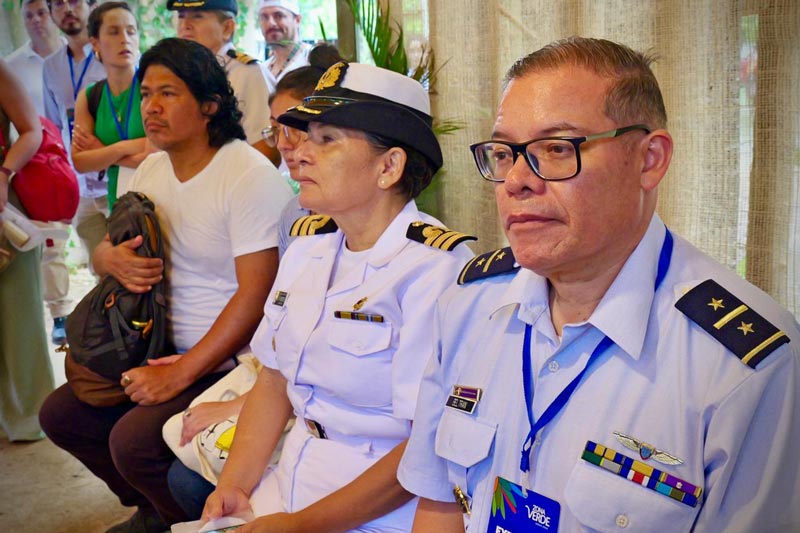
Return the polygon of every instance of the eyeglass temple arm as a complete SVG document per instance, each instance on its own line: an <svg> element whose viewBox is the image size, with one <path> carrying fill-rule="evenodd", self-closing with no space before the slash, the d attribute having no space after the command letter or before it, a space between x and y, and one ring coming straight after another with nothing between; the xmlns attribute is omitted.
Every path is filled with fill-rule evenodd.
<svg viewBox="0 0 800 533"><path fill-rule="evenodd" d="M642 124L638 124L620 128L606 132L586 136L584 142L604 138L614 138L619 136L630 131L637 130L643 130L648 134L651 132L649 128Z"/></svg>

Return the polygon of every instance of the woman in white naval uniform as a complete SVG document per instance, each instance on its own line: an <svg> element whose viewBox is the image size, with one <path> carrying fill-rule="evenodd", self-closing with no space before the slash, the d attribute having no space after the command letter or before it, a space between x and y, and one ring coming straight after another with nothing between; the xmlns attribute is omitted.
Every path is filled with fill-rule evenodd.
<svg viewBox="0 0 800 533"><path fill-rule="evenodd" d="M301 206L323 214L300 218L292 231L301 236L287 248L260 326L251 345L264 367L241 413L233 446L215 492L206 500L204 519L241 514L252 508L258 518L238 531L410 531L417 501L396 482L396 469L410 431L422 372L432 351L430 326L436 301L472 253L462 242L472 237L442 228L437 220L418 211L413 200L442 165L441 151L432 130L428 94L420 84L403 75L368 65L338 63L325 73L312 96L277 119L283 125L307 131L308 138L297 147ZM292 412L298 421L286 439L279 464L264 475L270 454Z"/></svg>

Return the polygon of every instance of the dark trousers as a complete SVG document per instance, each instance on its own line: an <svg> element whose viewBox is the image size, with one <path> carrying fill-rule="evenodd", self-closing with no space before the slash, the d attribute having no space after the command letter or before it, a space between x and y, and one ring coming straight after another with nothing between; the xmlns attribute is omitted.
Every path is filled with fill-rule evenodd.
<svg viewBox="0 0 800 533"><path fill-rule="evenodd" d="M200 519L207 497L217 488L200 474L188 468L177 458L170 468L168 474L169 489L175 500L180 506L191 520L196 520Z"/></svg>
<svg viewBox="0 0 800 533"><path fill-rule="evenodd" d="M104 481L125 506L154 507L167 525L189 519L173 498L168 488L167 473L175 457L162 439L162 425L173 415L187 408L192 399L224 375L217 373L202 378L172 400L154 406L140 406L134 403L102 408L93 407L77 399L69 385L63 385L50 394L42 406L39 416L43 431L54 443L77 458L95 475Z"/></svg>

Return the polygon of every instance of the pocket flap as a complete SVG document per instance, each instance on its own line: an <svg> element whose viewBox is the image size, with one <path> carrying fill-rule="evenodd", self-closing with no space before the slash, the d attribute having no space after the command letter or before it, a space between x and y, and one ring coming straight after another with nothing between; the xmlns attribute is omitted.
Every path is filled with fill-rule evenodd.
<svg viewBox="0 0 800 533"><path fill-rule="evenodd" d="M435 451L439 456L464 467L469 468L487 457L495 436L497 425L445 407L437 429L435 440Z"/></svg>
<svg viewBox="0 0 800 533"><path fill-rule="evenodd" d="M689 531L700 506L691 507L645 487L579 459L572 471L565 489L565 500L570 511L581 524L589 529L604 532L619 532L621 527L628 527L628 530L640 532Z"/></svg>
<svg viewBox="0 0 800 533"><path fill-rule="evenodd" d="M337 320L329 324L328 339L329 343L332 347L355 356L362 356L386 350L390 346L392 329L390 323L367 322L344 320Z"/></svg>

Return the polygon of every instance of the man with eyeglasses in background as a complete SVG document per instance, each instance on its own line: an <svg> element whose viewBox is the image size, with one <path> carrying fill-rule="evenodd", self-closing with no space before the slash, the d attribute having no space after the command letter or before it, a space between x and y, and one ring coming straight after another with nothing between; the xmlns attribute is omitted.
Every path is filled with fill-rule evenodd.
<svg viewBox="0 0 800 533"><path fill-rule="evenodd" d="M270 94L274 93L278 83L288 72L309 64L308 56L313 46L300 40L300 23L302 18L297 0L260 0L258 5L259 23L261 30L270 54L268 59L261 65L269 88Z"/></svg>
<svg viewBox="0 0 800 533"><path fill-rule="evenodd" d="M249 144L266 156L277 166L280 162L280 156L276 149L268 145L261 135L261 130L269 125L269 112L268 108L269 90L264 76L257 60L239 51L234 47L233 39L236 29L236 16L238 12L238 4L236 0L167 0L167 9L178 12L177 36L197 42L213 52L225 71L236 96L239 108L242 113L242 124Z"/></svg>
<svg viewBox="0 0 800 533"><path fill-rule="evenodd" d="M96 0L48 0L47 4L53 21L66 38L66 44L44 60L42 75L44 115L62 131L62 137L68 153L74 124L74 111L77 95L89 85L107 77L102 63L94 58L87 31L87 20ZM109 214L107 198L107 184L102 173L93 172L81 174L76 172L80 187L80 202L72 223L89 257L106 232L106 218ZM70 309L70 303L67 297L69 289L69 277L64 254L65 240L54 239L54 246L47 250L43 260L45 264L45 284L51 286L45 292L54 322L52 340L56 345L66 342L65 319ZM55 282L48 281L48 275L59 281Z"/></svg>
<svg viewBox="0 0 800 533"><path fill-rule="evenodd" d="M796 531L800 526L800 404L800 325L768 296L669 231L656 213L657 189L668 168L673 147L661 93L650 67L653 58L607 40L573 38L556 42L517 61L507 74L491 140L471 146L480 174L493 184L500 219L511 246L475 257L462 270L455 286L441 298L433 329L437 349L422 384L412 434L397 474L408 491L421 496L413 531L606 531Z"/></svg>

